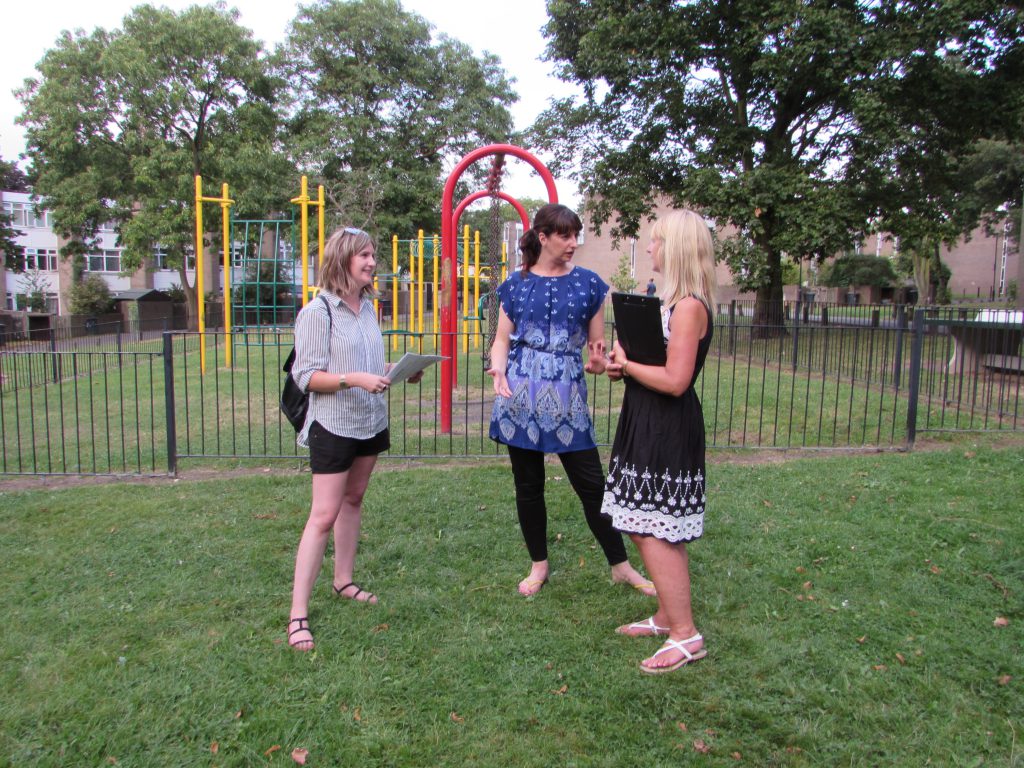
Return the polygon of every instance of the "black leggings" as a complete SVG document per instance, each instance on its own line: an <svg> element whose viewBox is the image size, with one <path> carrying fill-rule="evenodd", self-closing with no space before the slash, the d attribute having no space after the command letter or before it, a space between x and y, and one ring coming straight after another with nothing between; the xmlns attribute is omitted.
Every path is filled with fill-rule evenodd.
<svg viewBox="0 0 1024 768"><path fill-rule="evenodd" d="M602 549L609 564L613 566L628 560L622 536L613 528L609 517L601 514L605 476L597 448L557 454L572 486L582 503L587 523ZM547 519L544 491L544 452L508 446L514 478L518 519L531 560L536 562L547 560Z"/></svg>

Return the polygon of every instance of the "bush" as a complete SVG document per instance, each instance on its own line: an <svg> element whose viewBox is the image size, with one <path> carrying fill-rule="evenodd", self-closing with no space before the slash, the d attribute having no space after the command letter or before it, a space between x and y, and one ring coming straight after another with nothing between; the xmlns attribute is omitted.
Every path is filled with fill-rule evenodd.
<svg viewBox="0 0 1024 768"><path fill-rule="evenodd" d="M71 314L94 316L108 313L113 310L114 304L108 287L104 280L97 275L89 275L80 282L75 284L69 292Z"/></svg>
<svg viewBox="0 0 1024 768"><path fill-rule="evenodd" d="M897 276L890 259L878 256L850 254L838 257L833 263L824 267L820 276L822 282L829 287L864 286L888 287L897 283Z"/></svg>

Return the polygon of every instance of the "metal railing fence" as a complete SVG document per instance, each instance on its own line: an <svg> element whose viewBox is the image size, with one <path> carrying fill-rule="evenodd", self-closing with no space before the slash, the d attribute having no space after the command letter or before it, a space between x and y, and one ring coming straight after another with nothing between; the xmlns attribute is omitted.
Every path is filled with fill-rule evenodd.
<svg viewBox="0 0 1024 768"><path fill-rule="evenodd" d="M894 310L891 317L844 323L795 310L776 327L754 326L731 306L719 307L712 347L696 387L703 405L709 447L775 449L868 449L911 446L921 432L1020 430L1024 425L1020 362L1021 323L979 323L955 309ZM233 333L232 367L226 366L226 334L206 331L206 371L200 371L199 334L175 331L110 350L59 351L5 347L0 352L0 474L173 474L181 461L194 466L221 460L276 459L305 460L306 451L296 446L294 432L277 407L285 359L294 341L290 330L268 329ZM493 398L491 380L484 370L486 335L458 334L456 340L458 383L454 393L451 432L440 431L440 367L432 366L420 385L398 385L389 391L392 443L389 458L496 456L504 450L487 436ZM599 444L612 443L624 388L602 376L588 376L590 408ZM395 361L406 351L433 352L441 348L439 335L387 331L387 359Z"/></svg>

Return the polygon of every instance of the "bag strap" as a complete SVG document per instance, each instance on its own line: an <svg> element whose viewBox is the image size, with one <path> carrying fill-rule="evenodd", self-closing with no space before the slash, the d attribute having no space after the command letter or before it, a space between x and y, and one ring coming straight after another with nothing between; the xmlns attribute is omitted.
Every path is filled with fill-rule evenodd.
<svg viewBox="0 0 1024 768"><path fill-rule="evenodd" d="M319 298L323 300L328 316L329 325L328 336L328 342L329 348L328 353L330 350L330 339L333 323L333 314L329 303L323 295L319 293ZM282 368L284 373L290 374L296 355L295 347L293 346Z"/></svg>

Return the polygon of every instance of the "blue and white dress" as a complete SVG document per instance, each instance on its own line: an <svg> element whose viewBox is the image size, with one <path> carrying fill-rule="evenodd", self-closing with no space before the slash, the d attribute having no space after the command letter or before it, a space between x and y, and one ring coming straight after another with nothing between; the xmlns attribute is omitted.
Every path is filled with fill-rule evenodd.
<svg viewBox="0 0 1024 768"><path fill-rule="evenodd" d="M572 452L596 447L593 424L590 417L582 350L587 343L589 322L600 310L609 287L595 272L576 266L567 274L556 278L516 272L497 289L501 306L514 325L505 375L513 396L509 398L496 396L490 426L490 438L507 445L550 453Z"/></svg>

